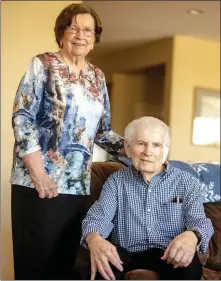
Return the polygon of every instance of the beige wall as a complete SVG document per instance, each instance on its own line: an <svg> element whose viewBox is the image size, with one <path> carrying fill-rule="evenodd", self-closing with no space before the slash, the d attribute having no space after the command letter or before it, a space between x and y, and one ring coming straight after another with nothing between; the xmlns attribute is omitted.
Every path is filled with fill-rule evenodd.
<svg viewBox="0 0 221 281"><path fill-rule="evenodd" d="M150 71L150 72L130 74L114 74L112 80L113 86L111 95L112 97L111 101L114 106L112 106L112 128L119 134L123 136L125 127L128 123L134 119L147 115L151 115L161 119L163 115L164 75L161 71Z"/></svg>
<svg viewBox="0 0 221 281"><path fill-rule="evenodd" d="M169 109L170 105L169 101L171 80L171 66L172 58L173 38L165 38L158 40L154 41L141 45L110 54L101 55L97 53L92 54L91 61L98 66L104 71L107 80L109 83L112 79L112 75L116 73L124 73L124 74L130 70L134 70L162 64L165 64L166 68L166 74L164 82L164 102L163 117L165 121L169 123Z"/></svg>
<svg viewBox="0 0 221 281"><path fill-rule="evenodd" d="M2 189L1 196L1 227L2 231L1 242L1 257L2 267L1 278L6 280L13 279L13 269L12 255L11 232L10 207L10 186L9 182L12 160L13 138L13 133L11 127L11 118L13 101L19 81L24 72L31 57L39 53L47 51L56 51L57 49L55 42L53 30L55 20L62 8L74 1L5 1L1 3L2 10L1 12L2 28L1 32L2 36L2 50L1 57L2 61L1 86L1 148L2 155L1 158L1 185Z"/></svg>
<svg viewBox="0 0 221 281"><path fill-rule="evenodd" d="M121 74L114 74L113 77L112 103L115 106L112 106L112 128L119 134L123 136L125 127L127 124L135 118L136 111L136 105L139 99L141 98L145 88L145 78L143 75Z"/></svg>
<svg viewBox="0 0 221 281"><path fill-rule="evenodd" d="M220 161L220 149L218 148L195 146L191 144L192 125L192 121L194 105L194 87L198 87L216 89L220 89L220 43L216 42L203 40L189 37L176 36L174 40L172 73L171 98L170 124L172 135L172 147L170 153L171 159L179 159L185 161Z"/></svg>

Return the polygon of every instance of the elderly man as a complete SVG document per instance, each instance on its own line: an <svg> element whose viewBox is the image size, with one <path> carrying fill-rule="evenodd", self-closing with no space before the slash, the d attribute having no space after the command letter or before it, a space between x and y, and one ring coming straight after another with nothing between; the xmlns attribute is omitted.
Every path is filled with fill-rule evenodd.
<svg viewBox="0 0 221 281"><path fill-rule="evenodd" d="M170 145L170 134L168 126L158 119L151 117L143 117L132 122L125 128L125 149L132 162L132 166L120 170L110 176L104 185L100 197L89 210L82 224L83 230L81 244L89 248L91 259L91 279L104 279L109 280L118 279L124 279L124 273L134 269L148 269L157 272L162 280L181 280L185 279L196 280L201 279L202 269L197 253L199 251L205 253L210 239L213 233L213 228L211 222L205 215L200 189L200 185L196 179L186 172L171 166L166 161ZM106 240L110 235L110 242Z"/></svg>

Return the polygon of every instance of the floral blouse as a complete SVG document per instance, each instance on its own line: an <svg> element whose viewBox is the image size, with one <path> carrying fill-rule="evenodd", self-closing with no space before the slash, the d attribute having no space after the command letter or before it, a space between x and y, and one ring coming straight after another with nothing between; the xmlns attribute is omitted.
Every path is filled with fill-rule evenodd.
<svg viewBox="0 0 221 281"><path fill-rule="evenodd" d="M103 72L92 64L88 63L86 68L80 72L79 79L77 79L71 68L59 60L55 54L47 52L33 57L19 85L14 102L12 122L15 139L13 164L11 178L11 183L29 187L34 187L27 168L23 161L22 157L33 152L41 150L45 170L57 185L59 193L78 195L88 195L90 192L90 184L92 157L94 142L109 153L116 156L123 146L123 139L110 129L110 108L108 94L105 79Z"/></svg>

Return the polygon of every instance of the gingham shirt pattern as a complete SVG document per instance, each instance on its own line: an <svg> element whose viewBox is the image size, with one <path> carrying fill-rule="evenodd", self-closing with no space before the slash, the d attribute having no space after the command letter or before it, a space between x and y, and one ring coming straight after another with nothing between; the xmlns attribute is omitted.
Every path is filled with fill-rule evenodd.
<svg viewBox="0 0 221 281"><path fill-rule="evenodd" d="M201 192L201 187L198 181L187 172L178 169L168 164L166 168L165 172L153 177L149 184L146 183L140 174L133 166L119 170L108 178L103 187L100 197L92 206L89 210L82 224L82 232L81 244L86 247L85 237L92 232L98 232L105 240L111 233L111 241L121 246L131 252L138 252L146 250L149 248L158 248L165 249L172 240L175 237L186 230L197 230L202 236L202 243L199 251L205 253L210 239L214 231L210 219L206 218L204 210ZM174 199L178 196L183 199L182 203L173 203Z"/></svg>

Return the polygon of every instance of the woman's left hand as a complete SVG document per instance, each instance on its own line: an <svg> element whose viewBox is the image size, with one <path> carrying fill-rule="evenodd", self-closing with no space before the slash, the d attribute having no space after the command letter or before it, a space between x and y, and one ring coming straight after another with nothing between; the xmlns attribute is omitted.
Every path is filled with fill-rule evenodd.
<svg viewBox="0 0 221 281"><path fill-rule="evenodd" d="M125 150L125 148L122 148L119 153L120 157L121 156L127 157Z"/></svg>

